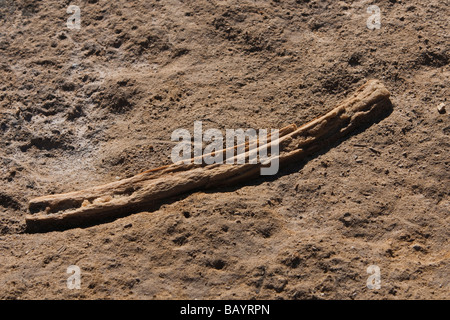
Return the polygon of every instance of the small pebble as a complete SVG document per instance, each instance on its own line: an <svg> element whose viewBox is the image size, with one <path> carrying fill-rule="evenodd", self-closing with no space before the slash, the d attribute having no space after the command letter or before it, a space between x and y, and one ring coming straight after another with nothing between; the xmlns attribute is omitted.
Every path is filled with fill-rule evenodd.
<svg viewBox="0 0 450 320"><path fill-rule="evenodd" d="M440 114L444 114L446 112L445 105L446 104L442 103L438 105L437 109Z"/></svg>

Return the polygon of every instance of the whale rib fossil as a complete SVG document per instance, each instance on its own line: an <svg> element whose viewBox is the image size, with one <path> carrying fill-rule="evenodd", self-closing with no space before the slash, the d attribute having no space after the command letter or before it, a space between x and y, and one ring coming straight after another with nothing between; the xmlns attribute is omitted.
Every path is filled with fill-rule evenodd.
<svg viewBox="0 0 450 320"><path fill-rule="evenodd" d="M198 164L194 163L184 164L177 163L146 171L129 178L99 186L92 187L87 189L68 193L43 196L30 200L29 204L30 214L26 215L27 230L31 232L38 232L78 226L93 221L100 221L114 217L117 213L132 210L137 207L150 204L194 190L238 183L259 175L260 168L265 165L259 161L255 164ZM310 153L315 152L328 145L364 124L371 124L376 117L384 113L390 105L389 98L390 94L383 84L377 80L370 80L362 86L351 96L327 113L299 127L291 125L280 130L278 139L272 139L269 135L266 146L258 146L257 149L277 144L279 148L278 158L280 164L300 160ZM225 150L215 152L225 152Z"/></svg>

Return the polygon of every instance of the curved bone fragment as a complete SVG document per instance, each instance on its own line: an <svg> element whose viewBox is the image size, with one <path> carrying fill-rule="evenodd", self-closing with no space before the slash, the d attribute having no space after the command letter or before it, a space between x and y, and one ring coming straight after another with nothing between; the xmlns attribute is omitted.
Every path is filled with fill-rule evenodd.
<svg viewBox="0 0 450 320"><path fill-rule="evenodd" d="M259 161L255 164L220 164L184 164L177 163L146 171L129 178L103 185L68 193L44 196L33 199L29 202L30 214L26 215L27 231L38 232L78 226L94 221L100 221L116 216L119 212L130 211L141 206L153 204L190 191L238 183L259 176L261 167L266 165ZM376 118L390 107L389 98L390 94L381 82L374 80L370 80L358 89L355 93L329 112L298 128L294 124L280 130L278 139L272 140L269 136L266 145L258 145L255 152L278 144L279 150L278 157L281 164L299 160L311 153L325 147L361 125L373 123ZM225 149L217 152L227 153ZM246 144L246 151L250 150Z"/></svg>

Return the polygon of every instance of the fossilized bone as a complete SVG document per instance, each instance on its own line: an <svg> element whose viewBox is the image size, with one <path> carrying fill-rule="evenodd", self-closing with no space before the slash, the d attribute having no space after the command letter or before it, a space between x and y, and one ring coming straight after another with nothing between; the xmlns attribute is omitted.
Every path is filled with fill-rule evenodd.
<svg viewBox="0 0 450 320"><path fill-rule="evenodd" d="M82 225L93 220L99 221L113 217L120 212L130 211L137 207L150 204L191 191L232 184L258 176L262 165L260 161L256 164L193 164L182 164L176 163L144 172L129 178L107 184L69 193L44 196L30 200L29 206L31 214L26 216L27 230L32 231L43 231ZM257 148L269 147L278 144L279 148L278 157L281 165L292 161L297 161L335 141L365 123L370 124L390 106L389 98L390 94L383 84L376 80L371 80L358 89L354 94L329 112L298 128L294 124L280 130L279 138L273 140L269 137L266 145ZM216 152L226 152L222 150Z"/></svg>

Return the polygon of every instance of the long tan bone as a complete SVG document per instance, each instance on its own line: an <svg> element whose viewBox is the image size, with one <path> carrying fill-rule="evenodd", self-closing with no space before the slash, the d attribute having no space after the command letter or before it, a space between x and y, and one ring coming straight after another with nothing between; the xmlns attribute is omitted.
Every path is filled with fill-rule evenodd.
<svg viewBox="0 0 450 320"><path fill-rule="evenodd" d="M32 231L41 231L78 226L94 221L99 221L116 216L119 212L130 211L135 208L159 202L163 200L192 190L203 189L236 183L259 175L260 170L263 165L258 159L257 164L219 164L174 164L146 171L130 178L125 179L107 184L69 193L45 196L33 199L29 202L30 214L26 216L27 230ZM280 130L279 139L273 140L269 137L266 145L259 145L255 151L259 153L259 149L278 145L279 149L278 159L281 164L300 159L307 155L320 149L343 136L364 123L372 123L376 117L386 111L390 105L389 100L390 94L381 82L372 79L362 86L350 97L328 113L298 128L294 124ZM218 151L225 154L226 150ZM247 143L246 150L250 149Z"/></svg>

